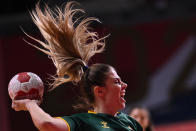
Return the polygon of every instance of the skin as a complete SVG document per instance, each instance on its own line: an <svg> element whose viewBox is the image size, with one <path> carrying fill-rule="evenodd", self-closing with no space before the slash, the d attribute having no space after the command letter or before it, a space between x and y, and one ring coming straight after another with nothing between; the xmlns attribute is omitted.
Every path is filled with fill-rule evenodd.
<svg viewBox="0 0 196 131"><path fill-rule="evenodd" d="M94 111L96 112L108 114L112 115L116 115L117 112L122 109L125 108L125 104L126 102L124 98L127 86L127 84L123 82L122 82L120 78L116 72L112 67L111 69L108 73L108 78L107 78L105 83L105 87L95 87L94 89L96 101L95 109Z"/></svg>
<svg viewBox="0 0 196 131"><path fill-rule="evenodd" d="M134 108L130 114L130 116L134 118L134 119L138 121L143 128L144 131L145 131L148 126L150 121L149 118L149 114L147 110L138 108L135 108L135 110Z"/></svg>
<svg viewBox="0 0 196 131"><path fill-rule="evenodd" d="M68 127L67 126L64 122L63 120L54 118L52 117L41 109L39 106L40 101L25 99L23 100L12 100L12 108L16 111L29 111L30 114L32 118L34 125L41 131L68 131Z"/></svg>
<svg viewBox="0 0 196 131"><path fill-rule="evenodd" d="M99 86L95 86L94 89L95 102L94 107L94 112L101 113L109 114L115 116L118 111L124 108L125 108L125 102L126 102L124 98L127 86L127 84L121 81L121 79L113 68L112 67L108 73L108 76L105 82L105 86L103 87ZM29 111L30 114L32 118L34 124L39 130L44 131L68 131L68 127L67 126L63 120L51 117L51 116L42 110L39 106L40 101L25 99L23 100L13 100L12 103L12 107L15 111L19 111L23 110L25 111Z"/></svg>

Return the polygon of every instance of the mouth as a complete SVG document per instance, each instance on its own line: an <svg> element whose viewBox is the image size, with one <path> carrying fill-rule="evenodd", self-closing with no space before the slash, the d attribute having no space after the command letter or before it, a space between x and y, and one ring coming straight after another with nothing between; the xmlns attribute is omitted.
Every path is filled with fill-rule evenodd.
<svg viewBox="0 0 196 131"><path fill-rule="evenodd" d="M123 102L126 102L125 97L125 91L123 92L121 92L120 97Z"/></svg>

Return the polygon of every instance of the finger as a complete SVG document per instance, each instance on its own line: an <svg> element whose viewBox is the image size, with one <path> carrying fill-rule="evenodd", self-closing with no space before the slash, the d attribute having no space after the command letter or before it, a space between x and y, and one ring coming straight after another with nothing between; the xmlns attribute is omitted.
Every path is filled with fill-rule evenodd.
<svg viewBox="0 0 196 131"><path fill-rule="evenodd" d="M15 109L16 107L16 106L13 102L12 104L12 108Z"/></svg>
<svg viewBox="0 0 196 131"><path fill-rule="evenodd" d="M18 105L18 101L16 100L12 100L12 105L13 107L17 107Z"/></svg>
<svg viewBox="0 0 196 131"><path fill-rule="evenodd" d="M15 99L11 101L17 103L19 102L23 102L28 100L30 99L25 99L15 100Z"/></svg>
<svg viewBox="0 0 196 131"><path fill-rule="evenodd" d="M20 111L16 104L14 103L12 103L12 108L16 111Z"/></svg>
<svg viewBox="0 0 196 131"><path fill-rule="evenodd" d="M21 111L22 109L21 110L21 105L19 105L23 103L19 100L13 100L12 103L12 108L16 111Z"/></svg>
<svg viewBox="0 0 196 131"><path fill-rule="evenodd" d="M15 108L15 111L22 111L18 108Z"/></svg>
<svg viewBox="0 0 196 131"><path fill-rule="evenodd" d="M42 102L42 100L40 100L36 102L39 106Z"/></svg>

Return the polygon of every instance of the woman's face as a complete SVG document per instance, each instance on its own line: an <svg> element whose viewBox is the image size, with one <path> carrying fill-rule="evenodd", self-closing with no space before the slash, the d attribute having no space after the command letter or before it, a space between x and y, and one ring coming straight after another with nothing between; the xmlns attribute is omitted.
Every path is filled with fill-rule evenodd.
<svg viewBox="0 0 196 131"><path fill-rule="evenodd" d="M127 86L127 84L123 82L122 82L120 78L116 72L112 67L108 73L108 75L105 83L105 87L104 87L106 92L105 93L105 98L104 96L105 102L106 107L111 108L111 110L116 111L114 110L118 111L124 108L125 108L125 98L124 98Z"/></svg>
<svg viewBox="0 0 196 131"><path fill-rule="evenodd" d="M131 118L132 117L137 121L138 121L143 128L144 130L148 127L150 119L149 121L149 113L144 109L137 108L133 109L133 110L130 114Z"/></svg>

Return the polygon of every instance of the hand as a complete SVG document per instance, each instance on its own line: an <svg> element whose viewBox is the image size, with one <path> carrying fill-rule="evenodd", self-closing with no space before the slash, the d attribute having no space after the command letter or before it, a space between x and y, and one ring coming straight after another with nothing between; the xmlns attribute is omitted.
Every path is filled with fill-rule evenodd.
<svg viewBox="0 0 196 131"><path fill-rule="evenodd" d="M41 103L41 101L35 100L25 99L21 99L23 100L12 100L12 108L16 111L23 111L21 110L26 111L29 109L27 107L32 104L35 104L40 105Z"/></svg>

